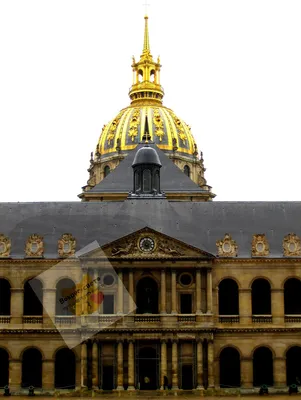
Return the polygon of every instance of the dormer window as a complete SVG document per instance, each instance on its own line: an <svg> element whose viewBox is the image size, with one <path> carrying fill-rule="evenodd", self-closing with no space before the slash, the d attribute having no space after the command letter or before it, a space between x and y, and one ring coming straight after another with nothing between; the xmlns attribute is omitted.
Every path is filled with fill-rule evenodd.
<svg viewBox="0 0 301 400"><path fill-rule="evenodd" d="M110 166L106 165L108 166L105 166L104 171L104 177L108 176L110 172Z"/></svg>
<svg viewBox="0 0 301 400"><path fill-rule="evenodd" d="M184 168L184 174L188 176L189 178L190 176L190 169L188 165L185 165Z"/></svg>

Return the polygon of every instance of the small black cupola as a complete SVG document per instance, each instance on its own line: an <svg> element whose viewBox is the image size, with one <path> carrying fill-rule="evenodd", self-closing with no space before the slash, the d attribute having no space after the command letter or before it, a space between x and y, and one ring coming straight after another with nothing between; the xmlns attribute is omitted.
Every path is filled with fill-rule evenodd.
<svg viewBox="0 0 301 400"><path fill-rule="evenodd" d="M134 159L132 166L134 174L133 185L133 191L129 193L129 198L165 198L165 194L161 192L160 185L160 169L162 166L158 155L156 150L147 143L138 150Z"/></svg>

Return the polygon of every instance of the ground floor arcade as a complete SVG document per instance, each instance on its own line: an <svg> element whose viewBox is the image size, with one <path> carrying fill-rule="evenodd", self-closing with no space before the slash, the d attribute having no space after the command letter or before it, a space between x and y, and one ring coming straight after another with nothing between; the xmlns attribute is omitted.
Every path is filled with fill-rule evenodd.
<svg viewBox="0 0 301 400"><path fill-rule="evenodd" d="M71 390L85 388L103 390L156 390L160 389L183 390L215 388L251 388L265 384L277 388L283 388L292 383L301 383L301 348L297 334L284 336L263 334L238 336L205 334L201 335L180 334L163 337L158 334L140 334L123 337L115 334L105 337L94 337L83 342L74 349L67 348L60 338L48 341L32 337L27 340L2 340L0 350L0 388L9 383L11 390L15 391L32 386L48 391L59 389Z"/></svg>

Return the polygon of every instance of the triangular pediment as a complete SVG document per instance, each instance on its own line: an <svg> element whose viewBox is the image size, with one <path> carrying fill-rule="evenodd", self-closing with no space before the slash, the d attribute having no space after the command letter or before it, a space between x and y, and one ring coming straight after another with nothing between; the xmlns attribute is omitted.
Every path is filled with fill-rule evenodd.
<svg viewBox="0 0 301 400"><path fill-rule="evenodd" d="M108 258L125 259L170 259L193 258L198 259L202 258L206 259L215 257L209 253L176 239L147 227L146 227L137 231L103 246L102 245L102 250Z"/></svg>

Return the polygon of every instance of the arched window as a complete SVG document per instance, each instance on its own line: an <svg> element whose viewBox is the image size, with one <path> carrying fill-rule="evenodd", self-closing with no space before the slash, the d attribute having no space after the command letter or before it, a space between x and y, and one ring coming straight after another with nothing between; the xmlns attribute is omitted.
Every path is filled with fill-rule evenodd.
<svg viewBox="0 0 301 400"><path fill-rule="evenodd" d="M284 289L284 301L285 313L286 315L293 314L301 314L301 281L295 278L290 278L285 282Z"/></svg>
<svg viewBox="0 0 301 400"><path fill-rule="evenodd" d="M189 178L190 176L190 169L188 165L185 165L184 168L184 174L188 176Z"/></svg>
<svg viewBox="0 0 301 400"><path fill-rule="evenodd" d="M74 353L71 349L65 348L58 350L55 357L55 388L74 389L75 387L76 362Z"/></svg>
<svg viewBox="0 0 301 400"><path fill-rule="evenodd" d="M60 316L67 315L76 315L76 298L75 294L76 288L75 283L71 279L65 278L60 280L57 284L56 289L56 315Z"/></svg>
<svg viewBox="0 0 301 400"><path fill-rule="evenodd" d="M40 388L42 387L42 355L39 349L31 348L24 351L23 355L22 364L22 387L27 387L32 386Z"/></svg>
<svg viewBox="0 0 301 400"><path fill-rule="evenodd" d="M266 347L260 347L255 350L253 356L253 386L258 387L264 384L269 386L273 386L273 357L272 353L270 349Z"/></svg>
<svg viewBox="0 0 301 400"><path fill-rule="evenodd" d="M30 279L25 283L24 288L24 316L43 316L43 290L41 281L38 279Z"/></svg>
<svg viewBox="0 0 301 400"><path fill-rule="evenodd" d="M253 282L252 287L252 314L255 315L270 315L271 313L271 292L270 283L265 279L257 279Z"/></svg>
<svg viewBox="0 0 301 400"><path fill-rule="evenodd" d="M240 387L240 357L239 353L236 349L231 347L226 347L228 348L224 348L220 354L220 387L225 388Z"/></svg>
<svg viewBox="0 0 301 400"><path fill-rule="evenodd" d="M239 295L238 286L236 282L232 279L227 278L221 281L219 285L219 289L218 293L219 297L219 315L239 315Z"/></svg>
<svg viewBox="0 0 301 400"><path fill-rule="evenodd" d="M287 381L287 385L295 384L300 385L301 379L301 347L297 346L294 346L287 351L286 356L286 369Z"/></svg>
<svg viewBox="0 0 301 400"><path fill-rule="evenodd" d="M107 164L107 166L105 166L104 171L104 177L108 176L110 172L110 168Z"/></svg>
<svg viewBox="0 0 301 400"><path fill-rule="evenodd" d="M151 313L152 314L158 314L158 290L157 283L153 279L149 277L145 277L140 280L137 285L137 300L136 298L137 306L137 314Z"/></svg>
<svg viewBox="0 0 301 400"><path fill-rule="evenodd" d="M145 169L143 172L143 192L145 193L149 193L151 190L151 171L149 169Z"/></svg>
<svg viewBox="0 0 301 400"><path fill-rule="evenodd" d="M138 81L141 82L143 81L143 72L144 71L140 70L138 72Z"/></svg>
<svg viewBox="0 0 301 400"><path fill-rule="evenodd" d="M7 316L11 315L10 314L11 295L10 288L10 284L6 279L2 278L0 280L0 315Z"/></svg>
<svg viewBox="0 0 301 400"><path fill-rule="evenodd" d="M9 382L9 357L8 353L5 349L1 348L0 349L0 386L1 388L8 384Z"/></svg>
<svg viewBox="0 0 301 400"><path fill-rule="evenodd" d="M150 76L150 80L151 82L155 82L156 80L156 74L155 70L151 70Z"/></svg>

